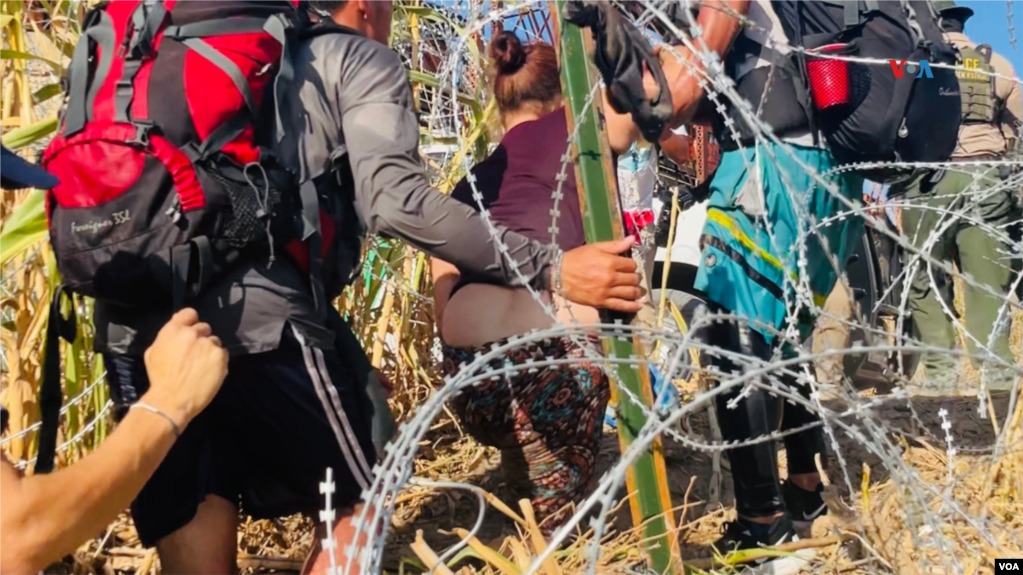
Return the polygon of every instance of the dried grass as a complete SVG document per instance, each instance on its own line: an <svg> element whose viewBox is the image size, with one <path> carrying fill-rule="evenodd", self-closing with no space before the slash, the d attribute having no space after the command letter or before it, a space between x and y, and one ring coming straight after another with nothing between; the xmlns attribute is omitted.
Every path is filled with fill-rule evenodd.
<svg viewBox="0 0 1023 575"><path fill-rule="evenodd" d="M991 556L1023 556L1023 406L1008 425L1009 448L996 461L992 455L960 453L953 468L954 488L944 495L948 472L945 449L913 427L904 414L887 413L894 434L907 437L904 459L925 483L936 488L927 505L936 513L952 500L973 517L986 515L993 541L985 540L977 528L962 520L950 521L943 530L955 548L942 550L915 542L908 519L915 510L906 504L905 487L882 475L885 471L848 441L849 460L866 470L857 479L866 479L866 490L831 501L831 514L816 526L815 542L821 546L813 570L823 573L923 573L921 566L941 566L953 555L963 563L966 573L991 573ZM402 420L427 398L438 378L431 356L433 333L432 311L423 297L431 292L422 256L404 247L378 251L388 262L390 282L375 280L359 286L340 308L351 312L353 328L397 387L391 406ZM510 498L497 469L497 452L464 436L452 418L441 418L424 441L415 464L418 476L472 483L483 487L504 504L490 507L476 550L493 552L492 563L473 559L451 570L460 573L503 573L497 565L523 567L544 544L522 510ZM1 329L4 373L3 401L12 411L11 423L14 433L38 420L39 343L49 289L42 249L21 254L3 269L4 291L0 304L7 324ZM475 522L478 501L454 490L442 492L412 486L399 495L387 557L387 571L415 573L416 556L427 559L459 540L453 533ZM677 533L690 566L705 564L710 555L707 548L734 513L730 508L711 508L704 502L708 462L699 455L668 444L674 501L681 501ZM239 527L238 548L242 572L297 572L313 542L313 523L307 519L295 516L272 521L243 520ZM47 573L159 573L159 561L151 550L142 549L130 519L125 515L63 562L47 568ZM639 554L640 534L630 526L624 498L608 521L614 528L600 540L598 573L625 573L643 562ZM33 108L30 89L35 89L23 63L3 60L3 128L25 127L53 111ZM583 569L593 533L580 532L545 567L548 572L577 573ZM955 437L977 439L987 423L966 420L968 409L957 413ZM79 423L93 417L107 397L103 385L75 417ZM6 220L30 192L18 192L0 197L0 221ZM1023 357L1023 313L1016 311L1011 340L1018 359ZM855 533L864 541L858 551L834 541L835 533ZM29 442L15 441L9 447L8 454L19 459L35 451ZM102 424L80 449L67 454L71 461L104 437ZM56 61L53 47L68 39L44 42L39 52ZM934 420L937 405L919 405L918 416ZM383 305L374 306L374 289L384 289ZM613 458L615 441L610 435L605 455ZM25 4L9 0L3 8L16 11ZM972 379L976 374L969 365L963 365ZM487 123L485 116L477 119L480 129ZM23 38L25 33L11 34L10 39Z"/></svg>
<svg viewBox="0 0 1023 575"><path fill-rule="evenodd" d="M885 471L857 452L856 444L843 444L843 451L853 464L864 464L867 489L830 504L832 513L816 524L811 544L820 546L811 571L818 573L944 573L942 559L953 554L962 561L966 573L991 573L992 558L1023 555L1023 405L1008 425L1008 449L995 462L990 454L960 453L953 469L954 488L949 495L971 518L985 514L995 542L986 542L977 528L962 520L948 522L943 533L956 548L943 550L915 542L907 518L910 512L904 486L881 476ZM454 491L440 492L412 486L400 494L384 566L388 572L422 573L424 549L438 554L458 540L459 529L473 524L477 511L477 499ZM462 435L452 420L443 418L424 441L416 465L417 476L481 484L509 510L517 509L499 475L497 452ZM709 567L709 545L720 534L723 523L735 516L731 508L709 509L697 496L705 493L706 461L688 458L685 465L677 465L681 448L668 446L671 472L676 501L680 501L678 535L689 567ZM312 543L312 522L298 516L274 521L244 521L239 530L239 552L244 573L296 572ZM474 573L497 575L522 569L537 554L537 531L517 520L491 506L482 532L474 542L479 556L491 554L492 562L471 558L450 569L459 575ZM106 535L80 548L76 560L63 562L63 573L140 573L148 561L154 574L159 566L139 545L129 520L123 516ZM898 420L899 414L884 412L877 417L891 418L893 433L913 441L905 450L904 459L921 478L915 489L930 485L937 491L928 499L933 512L946 508L947 456L943 447L927 439L907 421ZM640 534L630 526L624 498L610 518L612 529L601 539L597 573L630 573L643 563L639 552ZM554 554L554 571L570 574L584 570L593 533L580 532ZM989 423L966 418L954 433L968 439ZM939 405L916 405L918 416L925 420L934 415ZM836 538L861 537L864 543L852 547ZM1015 350L1021 352L1018 329L1014 331ZM1017 327L1022 325L1023 315L1016 314ZM700 419L693 420L699 433ZM615 445L610 433L608 446Z"/></svg>

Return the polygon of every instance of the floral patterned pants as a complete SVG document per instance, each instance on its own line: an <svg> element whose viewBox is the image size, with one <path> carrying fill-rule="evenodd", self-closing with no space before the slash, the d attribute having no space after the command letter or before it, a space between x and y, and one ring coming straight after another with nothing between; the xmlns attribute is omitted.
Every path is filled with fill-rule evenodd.
<svg viewBox="0 0 1023 575"><path fill-rule="evenodd" d="M599 365L587 359L582 349L569 338L554 338L522 345L489 362L490 369L500 369L529 362L555 359L580 358L570 364L524 369L516 373L482 381L460 393L451 405L466 430L479 442L501 450L503 470L510 486L529 499L544 531L551 531L567 517L566 506L583 500L593 476L600 447L603 417L610 395L608 378ZM493 343L476 348L444 348L444 371L447 376L457 373L462 363L471 363L477 354L490 352ZM595 345L590 349L599 354L599 348Z"/></svg>

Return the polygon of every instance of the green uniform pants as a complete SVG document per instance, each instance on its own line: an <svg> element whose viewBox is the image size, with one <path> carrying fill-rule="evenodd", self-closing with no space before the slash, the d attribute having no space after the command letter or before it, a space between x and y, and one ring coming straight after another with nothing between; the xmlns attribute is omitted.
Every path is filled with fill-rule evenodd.
<svg viewBox="0 0 1023 575"><path fill-rule="evenodd" d="M1001 183L996 169L979 167L968 171L958 168L948 171L935 183L930 172L915 177L903 186L907 204L902 211L903 234L922 254L928 245L930 258L946 263L954 263L962 275L974 281L964 283L965 327L971 337L966 338L970 354L981 353L980 343L997 356L1013 364L1009 341L1009 325L1007 320L992 341L992 331L1005 300L988 293L977 284L988 286L997 294L1008 294L1012 271L1006 256L1007 245L995 238L977 222L1004 230L1012 215L1012 197L1009 191L990 193L991 189ZM951 277L925 261L921 261L911 281L909 306L917 337L927 345L949 349L955 348L956 334L952 321L942 303L940 294L949 292ZM934 353L923 356L928 381L941 386L954 385L956 361L951 355ZM1012 378L989 370L993 377L987 382L990 389L1009 388ZM938 238L930 237L940 229L944 230Z"/></svg>

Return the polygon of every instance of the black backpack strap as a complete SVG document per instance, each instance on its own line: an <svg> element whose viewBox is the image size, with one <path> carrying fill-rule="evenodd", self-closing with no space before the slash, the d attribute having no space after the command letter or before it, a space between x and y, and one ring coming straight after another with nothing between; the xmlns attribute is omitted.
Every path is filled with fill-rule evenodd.
<svg viewBox="0 0 1023 575"><path fill-rule="evenodd" d="M60 338L70 343L76 339L76 315L73 298L68 296L65 286L61 285L56 288L51 302L46 335L43 371L43 378L40 388L40 407L41 421L39 435L39 444L34 473L47 473L53 470L56 451L56 446L63 395L61 383ZM70 302L70 313L66 319L61 313L61 303L66 300Z"/></svg>
<svg viewBox="0 0 1023 575"><path fill-rule="evenodd" d="M360 35L356 30L340 25L328 20L310 26L305 22L297 26L294 20L278 14L268 20L263 28L282 45L281 59L277 75L274 81L273 91L275 102L275 124L277 143L284 137L284 123L281 116L282 104L285 100L287 92L287 88L294 80L295 75L293 62L295 46L307 40L323 35L337 33Z"/></svg>
<svg viewBox="0 0 1023 575"><path fill-rule="evenodd" d="M831 0L837 3L843 5L843 14L844 24L846 28L854 27L863 23L862 15L880 10L879 0Z"/></svg>
<svg viewBox="0 0 1023 575"><path fill-rule="evenodd" d="M322 20L313 25L302 29L296 38L300 41L305 41L323 35L341 33L339 34L361 35L361 33L354 29L337 23L331 20Z"/></svg>
<svg viewBox="0 0 1023 575"><path fill-rule="evenodd" d="M744 34L739 34L725 62L730 71L737 59L751 56L765 59L771 64L771 68L764 67L751 71L736 83L740 94L748 99L755 109L760 108L761 119L772 126L791 125L794 120L788 116L787 109L794 105L799 105L799 112L806 120L811 132L815 132L814 127L813 109L810 103L810 93L807 87L806 77L799 63L802 54L798 52L785 54L771 47L760 43ZM774 70L783 70L789 78L792 91L781 95L768 93L768 87L775 86L773 77ZM743 143L748 143L752 135L744 122L738 122ZM734 144L731 140L722 138L722 149L731 149ZM716 126L716 130L720 132L724 126ZM785 83L775 85L784 87ZM779 132L780 137L786 133Z"/></svg>
<svg viewBox="0 0 1023 575"><path fill-rule="evenodd" d="M282 44L281 62L274 82L275 116L276 137L279 143L284 135L284 122L282 116L289 86L294 82L295 74L293 61L295 46L321 35L340 33L347 34L359 34L356 30L325 20L312 26L298 25L292 20L277 14L266 22L264 29ZM298 175L301 210L301 225L300 240L309 247L309 277L316 313L326 317L328 304L323 274L324 255L322 248L323 237L320 219L321 206L316 182L304 172ZM334 171L336 160L344 156L345 148L332 151L330 158L331 166L328 172Z"/></svg>
<svg viewBox="0 0 1023 575"><path fill-rule="evenodd" d="M126 55L135 58L140 58L153 53L155 35L160 28L167 13L163 0L143 0L132 15L132 34L125 38L126 45Z"/></svg>
<svg viewBox="0 0 1023 575"><path fill-rule="evenodd" d="M145 57L153 52L152 42L167 13L163 0L143 0L132 14L132 33L125 37L123 71L121 80L117 82L115 89L115 121L135 124L144 130L145 122L142 120L136 121L131 118L130 110L134 94L134 78L138 73ZM144 138L139 138L140 143L144 143Z"/></svg>
<svg viewBox="0 0 1023 575"><path fill-rule="evenodd" d="M303 174L299 191L302 228L299 239L309 246L309 278L316 311L321 317L328 313L329 297L327 287L329 279L325 277L323 236L320 217L324 211L341 225L350 222L341 215L347 210L354 209L352 201L347 194L350 190L344 183L343 171L350 169L346 144L341 144L329 153L327 169L317 177L311 178ZM333 242L342 242L343 234L353 232L347 228L337 229ZM340 278L344 286L350 283L354 277L349 276ZM321 200L320 185L330 186ZM356 261L351 274L356 274L360 263Z"/></svg>
<svg viewBox="0 0 1023 575"><path fill-rule="evenodd" d="M206 236L198 236L187 243L171 247L170 261L172 276L171 280L172 306L173 311L177 312L194 299L211 278L215 270L215 263L213 257L212 245Z"/></svg>
<svg viewBox="0 0 1023 575"><path fill-rule="evenodd" d="M68 101L65 117L64 136L68 137L80 131L90 118L97 92L104 82L109 72L115 57L115 33L111 17L100 8L94 8L87 16L83 25L82 37L74 50L68 70ZM90 83L89 74L89 59L93 55L96 44L101 48L101 58L96 67L95 74Z"/></svg>
<svg viewBox="0 0 1023 575"><path fill-rule="evenodd" d="M322 230L320 223L320 213L319 196L315 183L310 178L301 183L299 191L301 206L301 216L302 226L301 239L309 246L309 269L310 281L315 309L318 314L325 316L327 306L323 276Z"/></svg>
<svg viewBox="0 0 1023 575"><path fill-rule="evenodd" d="M772 64L790 71L797 72L798 70L791 56L782 53L768 46L759 43L745 35L741 34L736 38L733 48L737 54L757 56L766 60Z"/></svg>
<svg viewBox="0 0 1023 575"><path fill-rule="evenodd" d="M781 62L780 54L765 45L763 49L767 51L765 58L777 65L786 67L790 72L796 103L803 112L815 145L819 145L818 124L808 85L806 54L801 50L795 51ZM787 28L783 24L782 28L790 43L797 47L805 49L818 47L836 41L837 35L833 33L819 34L804 36L800 24L804 17L801 11L805 8L802 2L798 1L772 4L778 18L791 23ZM844 16L848 20L854 13L858 22L860 0L835 0L836 3L845 4Z"/></svg>
<svg viewBox="0 0 1023 575"><path fill-rule="evenodd" d="M843 24L845 28L852 28L864 23L863 15L881 10L880 0L827 0L827 3L843 7Z"/></svg>

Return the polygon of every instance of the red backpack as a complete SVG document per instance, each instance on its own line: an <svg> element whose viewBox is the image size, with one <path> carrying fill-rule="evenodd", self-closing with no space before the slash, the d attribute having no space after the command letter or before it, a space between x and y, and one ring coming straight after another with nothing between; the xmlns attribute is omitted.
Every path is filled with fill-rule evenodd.
<svg viewBox="0 0 1023 575"><path fill-rule="evenodd" d="M36 472L52 470L61 401L58 337L74 340L75 319L61 316L61 299L67 293L84 295L109 304L138 309L178 309L236 262L261 258L271 264L278 253L284 253L309 276L316 307L323 311L348 278L335 278L336 230L349 223L313 187L277 164L269 151L274 121L280 124L277 91L292 80L289 45L330 29L312 29L302 0L116 0L96 6L87 17L66 78L67 99L58 134L44 152L42 164L61 180L46 196L50 237L62 283L51 304L40 405L42 417Z"/></svg>
<svg viewBox="0 0 1023 575"><path fill-rule="evenodd" d="M149 0L114 0L91 11L87 18L68 72L66 105L59 133L46 150L41 163L61 181L47 196L50 238L64 286L70 291L126 307L179 306L240 257L257 254L270 259L275 245L291 238L287 198L295 180L275 163L264 145L273 117L273 90L284 52L286 38L302 21L299 0L231 1Z"/></svg>

